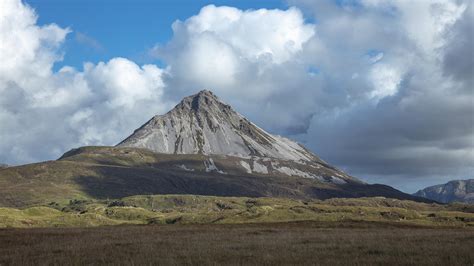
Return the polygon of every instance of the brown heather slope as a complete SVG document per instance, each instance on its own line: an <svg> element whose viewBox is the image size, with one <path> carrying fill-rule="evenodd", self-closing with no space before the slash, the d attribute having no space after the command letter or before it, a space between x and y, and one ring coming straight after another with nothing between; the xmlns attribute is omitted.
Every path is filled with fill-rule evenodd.
<svg viewBox="0 0 474 266"><path fill-rule="evenodd" d="M315 179L284 175L277 172L271 172L267 174L247 173L238 167L243 158L220 155L207 156L200 154L179 155L154 153L146 149L110 147L84 147L70 151L58 160L7 168L0 170L0 206L21 208L47 204L51 202L64 203L74 199L115 199L136 195L171 194L185 194L227 196L266 197L281 197L299 199L326 199L336 197L346 198L380 196L392 198L427 201L404 193L385 185L370 185L347 179L346 184L336 184ZM308 172L314 171L308 166L285 160L277 161L281 165ZM318 174L334 174L331 166L317 168ZM221 172L214 171L208 172L205 165L211 160Z"/></svg>

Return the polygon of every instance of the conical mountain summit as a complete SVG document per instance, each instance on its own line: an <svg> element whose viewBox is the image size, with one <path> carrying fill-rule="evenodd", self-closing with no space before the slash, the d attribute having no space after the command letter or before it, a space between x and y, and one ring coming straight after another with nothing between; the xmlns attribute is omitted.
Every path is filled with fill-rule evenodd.
<svg viewBox="0 0 474 266"><path fill-rule="evenodd" d="M226 173L228 169L221 169L214 165L213 156L227 156L227 162L235 160L236 167L241 169L242 173L261 174L275 176L296 176L316 179L325 182L340 184L351 182L363 183L361 181L346 174L327 164L314 154L301 145L289 139L271 134L255 125L228 105L220 101L218 97L208 90L203 90L196 94L186 97L170 111L163 115L155 116L139 128L130 136L116 146L121 147L144 148L160 154L168 154L183 155L198 154L211 157L209 161L203 162L208 170L212 169L221 173ZM222 164L228 167L228 163ZM183 167L190 168L184 164Z"/></svg>
<svg viewBox="0 0 474 266"><path fill-rule="evenodd" d="M321 161L318 157L297 143L283 137L270 134L260 128L238 113L230 106L222 102L210 91L203 90L196 94L186 97L173 109L164 115L158 115L154 117L117 146L122 147L136 147L145 148L159 153L180 154L230 155L243 157L252 156L265 157L298 161Z"/></svg>

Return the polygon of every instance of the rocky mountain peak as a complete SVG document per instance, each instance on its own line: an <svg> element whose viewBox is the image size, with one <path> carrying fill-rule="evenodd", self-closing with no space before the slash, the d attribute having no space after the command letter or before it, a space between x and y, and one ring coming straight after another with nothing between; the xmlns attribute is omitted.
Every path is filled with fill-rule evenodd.
<svg viewBox="0 0 474 266"><path fill-rule="evenodd" d="M146 148L159 153L184 154L204 154L209 155L213 154L239 156L243 157L250 156L266 157L299 161L321 161L316 156L297 143L285 138L271 134L258 127L247 119L232 109L232 107L222 102L210 90L203 90L196 94L186 97L170 111L164 115L155 116L117 146Z"/></svg>
<svg viewBox="0 0 474 266"><path fill-rule="evenodd" d="M204 111L211 109L214 107L219 107L226 106L218 98L218 97L208 90L203 90L198 93L184 98L175 108L182 109L186 109L191 110L195 112Z"/></svg>
<svg viewBox="0 0 474 266"><path fill-rule="evenodd" d="M224 103L218 98L215 94L208 90L202 90L196 94L183 98L181 102L174 107L169 113L186 113L205 114L209 115L210 112L213 116L220 115L229 116L227 115L239 116L239 114L234 111L231 106Z"/></svg>

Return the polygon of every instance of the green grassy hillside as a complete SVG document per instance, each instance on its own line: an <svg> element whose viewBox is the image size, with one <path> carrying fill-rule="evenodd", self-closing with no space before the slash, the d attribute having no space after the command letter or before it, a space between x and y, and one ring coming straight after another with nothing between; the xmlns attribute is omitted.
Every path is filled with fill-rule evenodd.
<svg viewBox="0 0 474 266"><path fill-rule="evenodd" d="M65 227L128 224L171 224L250 223L285 222L294 221L313 221L334 223L341 222L374 222L417 226L468 227L474 226L474 206L458 204L454 205L446 205L430 204L382 198L332 199L323 201L317 200L297 200L281 198L216 197L212 196L180 195L149 195L128 197L118 200L73 200L67 203L51 202L48 206L25 208L27 209L0 208L0 227Z"/></svg>

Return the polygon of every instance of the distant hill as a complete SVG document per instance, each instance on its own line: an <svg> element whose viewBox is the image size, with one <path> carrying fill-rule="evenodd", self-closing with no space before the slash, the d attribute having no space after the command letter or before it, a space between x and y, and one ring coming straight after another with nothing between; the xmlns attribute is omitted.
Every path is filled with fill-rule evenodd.
<svg viewBox="0 0 474 266"><path fill-rule="evenodd" d="M431 186L421 190L413 194L415 196L422 197L444 203L457 202L474 203L474 179L469 179L467 180L457 180L448 182L444 184Z"/></svg>

